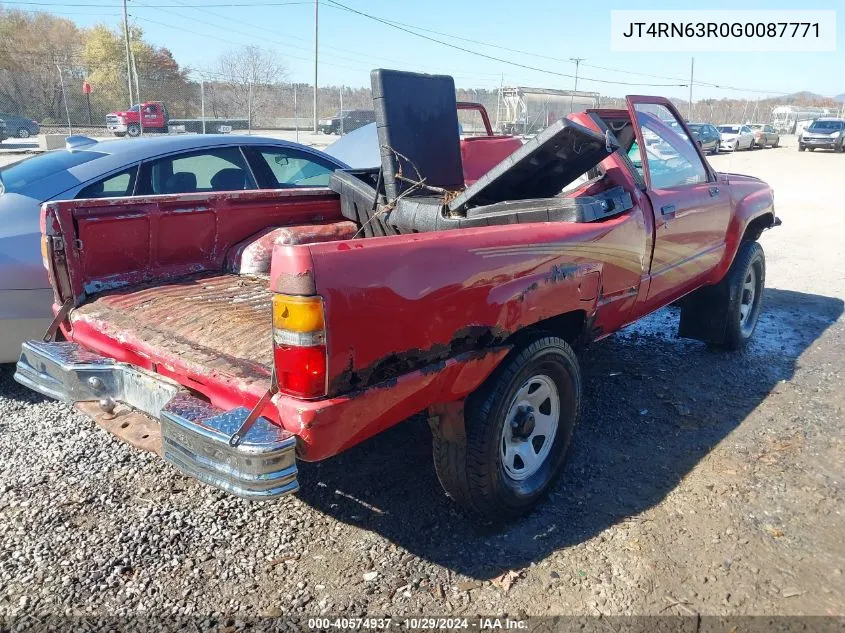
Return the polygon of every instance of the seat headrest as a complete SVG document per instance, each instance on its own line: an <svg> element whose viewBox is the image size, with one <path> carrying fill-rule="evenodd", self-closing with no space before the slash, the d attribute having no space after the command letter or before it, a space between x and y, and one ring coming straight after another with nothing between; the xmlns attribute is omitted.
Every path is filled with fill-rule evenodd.
<svg viewBox="0 0 845 633"><path fill-rule="evenodd" d="M238 168L227 168L221 170L212 177L210 181L213 190L218 191L231 191L244 190L246 187L246 176L244 171Z"/></svg>
<svg viewBox="0 0 845 633"><path fill-rule="evenodd" d="M197 186L197 179L195 174L188 172L176 172L167 180L164 193L170 194L185 193L191 193L196 192Z"/></svg>

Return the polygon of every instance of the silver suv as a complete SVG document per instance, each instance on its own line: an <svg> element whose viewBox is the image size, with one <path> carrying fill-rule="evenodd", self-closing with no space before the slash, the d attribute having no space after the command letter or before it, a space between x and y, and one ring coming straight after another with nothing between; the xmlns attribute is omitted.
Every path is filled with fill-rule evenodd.
<svg viewBox="0 0 845 633"><path fill-rule="evenodd" d="M798 143L798 148L800 152L806 149L812 151L817 148L830 149L839 152L845 152L845 119L837 118L818 118L799 136Z"/></svg>

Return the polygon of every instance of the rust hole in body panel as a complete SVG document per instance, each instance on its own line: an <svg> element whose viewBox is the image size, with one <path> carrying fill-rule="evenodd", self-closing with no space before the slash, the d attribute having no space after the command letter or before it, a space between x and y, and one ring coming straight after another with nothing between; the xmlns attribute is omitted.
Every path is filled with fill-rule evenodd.
<svg viewBox="0 0 845 633"><path fill-rule="evenodd" d="M420 369L428 373L440 371L448 359L469 352L477 351L500 344L508 337L508 333L498 328L483 326L470 326L458 331L449 343L435 345L425 350L413 349L398 353L392 353L362 369L354 370L351 357L349 366L330 383L330 394L337 394L366 388L375 384L384 383L388 386L400 376Z"/></svg>

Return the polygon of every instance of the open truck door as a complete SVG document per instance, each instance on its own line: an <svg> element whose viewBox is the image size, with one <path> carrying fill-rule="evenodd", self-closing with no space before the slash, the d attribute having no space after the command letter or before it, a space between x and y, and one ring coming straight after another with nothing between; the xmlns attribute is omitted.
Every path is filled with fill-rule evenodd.
<svg viewBox="0 0 845 633"><path fill-rule="evenodd" d="M728 183L719 181L716 173L708 164L679 113L667 98L648 96L627 96L627 107L636 132L636 142L629 152L629 156L647 185L647 193L655 215L655 237L650 273L650 286L646 300L649 305L663 304L683 295L719 264L726 248L725 239L731 214L731 206Z"/></svg>

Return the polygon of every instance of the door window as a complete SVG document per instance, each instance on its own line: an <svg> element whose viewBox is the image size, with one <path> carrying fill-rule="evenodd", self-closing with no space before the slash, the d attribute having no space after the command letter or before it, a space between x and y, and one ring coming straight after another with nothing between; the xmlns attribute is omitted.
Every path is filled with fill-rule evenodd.
<svg viewBox="0 0 845 633"><path fill-rule="evenodd" d="M162 158L151 162L145 165L145 175L139 188L142 194L150 195L247 190L257 188L239 147L221 147Z"/></svg>
<svg viewBox="0 0 845 633"><path fill-rule="evenodd" d="M665 105L637 103L634 105L645 146L644 148L637 147L635 165L639 162L640 172L643 160L647 162L650 186L655 189L662 189L706 182L708 178L708 172L691 141L683 134L677 119Z"/></svg>
<svg viewBox="0 0 845 633"><path fill-rule="evenodd" d="M121 197L133 195L136 176L138 168L137 165L126 170L110 176L90 184L85 187L77 194L76 199L83 199Z"/></svg>
<svg viewBox="0 0 845 633"><path fill-rule="evenodd" d="M265 167L268 172L269 188L300 187L328 187L330 177L336 166L307 153L295 149L266 147L261 147L256 150L261 167Z"/></svg>

